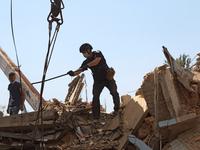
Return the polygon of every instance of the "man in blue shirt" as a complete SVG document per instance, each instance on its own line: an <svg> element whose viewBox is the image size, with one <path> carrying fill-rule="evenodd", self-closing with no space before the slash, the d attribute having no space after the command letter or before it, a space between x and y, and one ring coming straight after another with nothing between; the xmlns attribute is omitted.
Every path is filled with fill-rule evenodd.
<svg viewBox="0 0 200 150"><path fill-rule="evenodd" d="M114 107L114 111L113 114L116 115L119 109L120 103L119 93L117 91L117 86L115 81L112 77L112 79L107 79L107 73L109 68L106 62L106 60L101 52L102 51L92 51L92 49L93 49L91 45L87 43L83 44L82 44L79 50L81 50L80 51L86 59L85 60L77 71L70 71L67 73L71 76L75 76L79 74L83 71L87 70L88 68L91 69L94 81L93 88L93 96L92 107L93 119L93 123L97 124L99 117L100 119L100 102L99 98L102 91L104 87L107 87L111 94L113 98Z"/></svg>
<svg viewBox="0 0 200 150"><path fill-rule="evenodd" d="M23 111L24 109L24 103L26 96L24 91L20 83L16 81L15 82L16 78L15 73L11 73L9 74L9 78L10 84L8 86L9 93L10 93L8 106L7 111L10 115L18 114L19 110Z"/></svg>

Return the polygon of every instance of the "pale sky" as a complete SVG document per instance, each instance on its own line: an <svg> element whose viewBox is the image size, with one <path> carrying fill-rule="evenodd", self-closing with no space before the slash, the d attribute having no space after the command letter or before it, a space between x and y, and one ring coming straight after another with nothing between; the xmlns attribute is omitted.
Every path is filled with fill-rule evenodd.
<svg viewBox="0 0 200 150"><path fill-rule="evenodd" d="M65 8L63 12L64 23L61 25L54 51L47 73L47 79L67 72L79 68L85 58L79 52L80 45L86 42L90 43L95 50L101 50L105 57L109 66L114 68L116 72L115 78L120 96L130 94L133 99L135 92L129 93L138 89L141 85L145 75L156 67L163 65L165 57L162 51L162 46L166 46L174 58L184 53L194 58L200 50L200 23L199 19L200 13L200 0L189 0L140 0L86 0L64 0ZM32 82L40 81L42 77L44 62L47 50L48 34L48 24L47 19L50 9L50 0L13 0L13 19L15 36L21 69L25 76ZM10 1L1 0L2 4L0 6L1 15L0 32L0 46L17 65L14 47L12 40L10 22ZM72 79L69 75L61 78L47 82L45 85L43 97L47 100L55 98L63 102L67 94L68 86ZM7 105L8 101L9 93L7 89L9 82L4 73L0 70L0 105ZM113 101L109 91L105 88L100 97L103 107L106 100L107 112L113 111ZM88 99L92 102L92 91L93 79L90 70L85 72L87 84ZM83 101L85 101L85 88L82 92ZM40 83L34 87L40 92ZM26 107L31 111L30 105Z"/></svg>

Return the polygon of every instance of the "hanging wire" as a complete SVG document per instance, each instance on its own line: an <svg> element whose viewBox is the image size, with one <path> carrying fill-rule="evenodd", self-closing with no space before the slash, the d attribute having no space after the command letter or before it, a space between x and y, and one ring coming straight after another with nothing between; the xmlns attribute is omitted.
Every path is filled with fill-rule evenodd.
<svg viewBox="0 0 200 150"><path fill-rule="evenodd" d="M19 75L20 79L20 83L21 93L22 95L22 88L21 73L20 68L18 55L17 50L15 39L14 35L13 22L12 9L13 9L12 6L12 0L11 1L11 8L10 6L11 13L10 11L11 17L11 25L12 37L14 45L15 52L17 61ZM23 130L22 132L22 127L23 119L22 121L23 118L21 113L21 150L22 150L22 136Z"/></svg>
<svg viewBox="0 0 200 150"><path fill-rule="evenodd" d="M41 88L40 93L40 102L37 118L38 118L36 122L37 125L39 122L38 123L39 119L39 115L41 112L41 130L42 136L41 134L42 149L44 149L44 130L43 123L43 119L42 110L43 112L42 103L42 97L44 89L44 85L47 71L51 58L53 51L56 39L55 37L54 40L52 50L51 47L52 42L51 39L51 33L49 33L49 39L48 48L45 61L43 73L42 80ZM54 35L56 31L57 30L55 30ZM57 34L56 32L56 36L57 38Z"/></svg>

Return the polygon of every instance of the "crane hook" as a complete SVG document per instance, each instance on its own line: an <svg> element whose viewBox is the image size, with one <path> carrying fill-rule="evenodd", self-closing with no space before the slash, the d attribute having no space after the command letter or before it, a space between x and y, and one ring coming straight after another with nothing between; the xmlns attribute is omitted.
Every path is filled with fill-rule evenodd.
<svg viewBox="0 0 200 150"><path fill-rule="evenodd" d="M48 23L49 22L54 22L52 21L58 22L56 23L60 25L63 24L63 22L62 11L60 10L64 9L64 4L62 0L52 0L54 1L50 0L51 4L51 10L47 18ZM60 13L60 18L57 18L57 17ZM51 16L51 20L50 18Z"/></svg>

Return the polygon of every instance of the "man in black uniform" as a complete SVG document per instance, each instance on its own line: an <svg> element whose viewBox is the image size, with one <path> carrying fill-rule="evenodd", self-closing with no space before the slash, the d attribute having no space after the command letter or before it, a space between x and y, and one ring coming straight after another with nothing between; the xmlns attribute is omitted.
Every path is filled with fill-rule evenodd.
<svg viewBox="0 0 200 150"><path fill-rule="evenodd" d="M79 50L81 50L80 51L86 59L82 64L81 66L76 72L70 71L67 73L71 76L74 76L79 74L83 71L87 70L89 68L91 69L94 80L93 89L93 99L92 104L93 122L96 123L97 123L100 116L100 102L99 97L104 87L106 87L109 89L111 96L112 94L114 105L114 113L112 114L117 114L117 113L119 109L120 102L119 95L117 91L117 86L114 79L109 80L109 79L106 78L107 72L107 71L109 68L103 55L100 50L96 51L93 51L92 53L92 48L93 49L91 45L87 43L86 43L82 45L81 46Z"/></svg>

